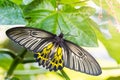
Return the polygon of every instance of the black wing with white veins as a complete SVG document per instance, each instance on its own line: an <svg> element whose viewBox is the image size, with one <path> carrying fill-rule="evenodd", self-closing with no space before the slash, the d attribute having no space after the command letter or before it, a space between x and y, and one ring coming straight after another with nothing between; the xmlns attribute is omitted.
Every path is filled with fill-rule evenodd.
<svg viewBox="0 0 120 80"><path fill-rule="evenodd" d="M20 45L23 46L28 49L32 51L37 52L41 51L45 46L48 46L46 45L52 42L52 39L55 35L51 33L47 32L43 30L33 28L27 27L14 27L16 28L12 28L6 31L7 36L14 41Z"/></svg>
<svg viewBox="0 0 120 80"><path fill-rule="evenodd" d="M66 46L65 44L66 47L67 45L67 52L64 51L63 55L64 65L65 67L78 71L92 75L100 75L102 72L100 67L96 60L90 55L87 51L71 42L67 41L65 41Z"/></svg>

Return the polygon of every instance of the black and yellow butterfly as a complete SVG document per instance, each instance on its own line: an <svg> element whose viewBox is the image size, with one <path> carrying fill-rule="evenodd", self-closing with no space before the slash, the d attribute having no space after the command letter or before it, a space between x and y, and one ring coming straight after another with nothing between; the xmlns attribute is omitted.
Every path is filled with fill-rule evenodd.
<svg viewBox="0 0 120 80"><path fill-rule="evenodd" d="M64 66L68 68L73 69L73 70L83 72L92 75L98 75L102 72L100 67L96 60L90 55L87 51L73 43L67 40L63 39L63 35L62 33L59 35L58 36L53 34L46 31L33 28L27 27L15 27L17 28L12 28L6 31L7 36L14 41L20 45L23 46L28 49L34 52L35 52L34 56L39 64L39 65L43 65L41 66L45 67L51 71L52 70L56 71L58 70L62 70Z"/></svg>

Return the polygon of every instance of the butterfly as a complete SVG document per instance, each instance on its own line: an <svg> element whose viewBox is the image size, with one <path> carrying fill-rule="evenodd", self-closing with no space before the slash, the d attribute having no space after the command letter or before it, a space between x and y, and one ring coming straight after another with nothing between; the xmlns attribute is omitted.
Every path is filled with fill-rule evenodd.
<svg viewBox="0 0 120 80"><path fill-rule="evenodd" d="M8 29L6 32L7 36L12 40L22 46L28 49L29 50L34 52L34 56L39 65L41 65L47 69L51 70L49 71L55 70L53 71L61 70L65 67L66 67L73 70L82 72L87 74L94 75L100 75L102 72L100 67L96 60L84 49L75 44L74 43L64 39L64 35L62 33L59 35L58 36L47 31L34 28L28 27L16 27L14 28Z"/></svg>

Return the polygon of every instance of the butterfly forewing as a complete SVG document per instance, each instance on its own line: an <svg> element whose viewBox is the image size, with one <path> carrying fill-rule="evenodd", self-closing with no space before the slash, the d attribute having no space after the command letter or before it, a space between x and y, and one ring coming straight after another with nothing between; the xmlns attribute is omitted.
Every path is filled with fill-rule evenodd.
<svg viewBox="0 0 120 80"><path fill-rule="evenodd" d="M28 49L33 51L36 52L40 51L42 47L40 46L43 46L49 43L50 41L51 43L51 40L53 37L55 35L48 32L41 30L36 29L27 27L15 27L17 28L13 28L6 31L7 36L14 41L22 46L23 46Z"/></svg>
<svg viewBox="0 0 120 80"><path fill-rule="evenodd" d="M26 27L15 27L17 28L12 28L6 31L7 36L14 41L20 45L23 46L28 49L34 52L35 52L34 56L39 64L40 65L42 65L47 68L51 71L52 70L56 70L54 71L61 70L64 66L63 67L63 62L62 47L60 45L55 43L54 41L55 41L54 39L55 35L45 31L37 29Z"/></svg>
<svg viewBox="0 0 120 80"><path fill-rule="evenodd" d="M101 69L98 63L97 62L87 51L71 42L67 41L65 41L65 44L67 48L68 52L65 58L63 55L64 65L65 66L74 70L83 72L89 74L93 75L97 75L101 74Z"/></svg>

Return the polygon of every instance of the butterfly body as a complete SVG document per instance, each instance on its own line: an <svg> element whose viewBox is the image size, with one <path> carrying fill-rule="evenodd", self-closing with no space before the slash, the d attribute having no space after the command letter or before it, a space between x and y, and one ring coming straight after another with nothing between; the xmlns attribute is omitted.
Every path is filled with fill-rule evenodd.
<svg viewBox="0 0 120 80"><path fill-rule="evenodd" d="M59 35L58 36L49 32L43 30L27 27L15 27L17 28L12 28L6 31L7 36L12 40L22 46L34 52L34 56L37 62L44 67L45 67L51 71L54 70L54 71L61 70L65 67L69 68L73 70L78 71L92 75L100 75L101 73L102 72L100 67L96 60L85 50L77 45L69 41L64 39L62 33Z"/></svg>

